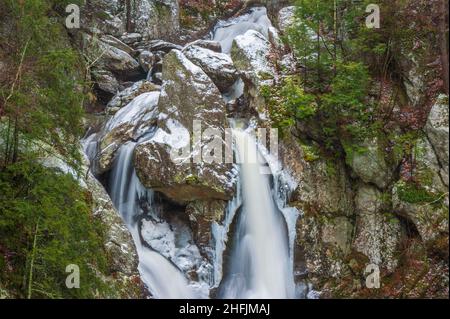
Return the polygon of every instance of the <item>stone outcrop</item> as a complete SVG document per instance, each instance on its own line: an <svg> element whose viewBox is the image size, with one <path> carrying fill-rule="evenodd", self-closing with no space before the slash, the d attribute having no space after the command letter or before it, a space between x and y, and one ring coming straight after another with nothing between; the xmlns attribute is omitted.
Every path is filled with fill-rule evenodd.
<svg viewBox="0 0 450 319"><path fill-rule="evenodd" d="M234 83L238 78L238 73L231 59L228 55L222 53L218 53L206 48L195 45L191 45L186 48L183 51L186 57L201 68L207 74L222 93L225 93Z"/></svg>
<svg viewBox="0 0 450 319"><path fill-rule="evenodd" d="M225 123L225 105L219 91L212 81L201 69L186 58L183 53L178 50L174 50L164 57L163 68L163 82L158 107L159 116L158 123L158 129L154 137L150 140L139 144L135 151L135 164L138 176L145 186L161 192L174 201L182 203L198 200L218 199L223 200L230 199L234 191L231 177L228 173L231 167L224 163L222 154L219 163L205 161L205 149L198 149L199 145L191 145L194 129L194 121L198 121L204 129L213 129L222 150ZM183 155L173 153L183 149ZM199 156L204 159L199 161L194 160Z"/></svg>

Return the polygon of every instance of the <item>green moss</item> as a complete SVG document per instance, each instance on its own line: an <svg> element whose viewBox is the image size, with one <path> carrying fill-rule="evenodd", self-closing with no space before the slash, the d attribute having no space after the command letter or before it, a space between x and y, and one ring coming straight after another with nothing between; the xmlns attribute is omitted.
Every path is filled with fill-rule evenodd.
<svg viewBox="0 0 450 319"><path fill-rule="evenodd" d="M308 145L300 143L300 145L303 151L303 154L305 161L309 162L313 162L319 159L320 159L319 150L316 146L312 145Z"/></svg>
<svg viewBox="0 0 450 319"><path fill-rule="evenodd" d="M428 191L421 186L414 183L401 183L398 187L398 193L399 199L405 202L413 204L431 204L435 206L438 206L443 203L444 197L442 193L436 194Z"/></svg>

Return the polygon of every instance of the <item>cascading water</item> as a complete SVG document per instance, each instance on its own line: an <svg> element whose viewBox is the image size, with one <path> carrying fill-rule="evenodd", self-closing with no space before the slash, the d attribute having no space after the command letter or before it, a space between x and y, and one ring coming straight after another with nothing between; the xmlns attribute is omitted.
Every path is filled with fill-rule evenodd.
<svg viewBox="0 0 450 319"><path fill-rule="evenodd" d="M110 192L111 198L131 233L136 246L139 258L139 270L143 281L156 298L191 298L195 297L186 279L180 271L164 257L144 245L139 234L139 219L143 212L141 206L145 206L150 209L154 208L153 201L153 192L145 188L139 181L132 163L132 159L133 153L136 143L130 142L122 146L113 167L110 183Z"/></svg>
<svg viewBox="0 0 450 319"><path fill-rule="evenodd" d="M298 217L296 212L284 214L284 210L276 201L279 194L273 195L268 176L261 173L261 166L258 159L262 159L262 155L257 149L257 144L252 136L241 130L234 129L235 151L240 159L240 179L238 185L240 189L236 197L229 206L224 226L213 225L213 233L217 236L216 243L216 262L223 262L222 256L227 239L224 232L228 231L233 218L238 218L231 260L228 271L220 285L219 296L225 298L293 298L295 294L295 287L292 268L291 229L286 229L286 220L289 226ZM258 31L267 38L269 28L273 26L267 16L267 10L263 7L253 8L245 15L225 21L219 22L214 29L212 39L221 43L223 53L230 54L234 38L251 30ZM240 78L224 96L226 102L239 97L243 94L244 86L243 82ZM222 279L223 274L216 272L215 276L216 280ZM239 216L235 217L236 210L242 205ZM214 265L221 270L223 265Z"/></svg>
<svg viewBox="0 0 450 319"><path fill-rule="evenodd" d="M262 164L256 159L262 159L262 155L254 138L246 132L234 128L235 152L240 161L240 177L237 183L236 197L229 203L225 220L222 225L212 223L212 233L215 241L214 276L212 287L219 288L218 297L227 298L293 298L295 294L292 267L292 249L295 236L295 221L297 216L285 208L277 179L271 187L268 175L261 174ZM153 245L153 237L145 239L149 232L162 233L168 224L157 216L152 191L145 188L140 182L133 165L133 153L137 143L141 140L158 137L148 125L154 116L160 92L148 92L140 95L115 115L105 126L106 133L126 122L134 127L133 140L137 142L128 142L119 149L111 172L109 189L111 198L129 229L135 243L139 259L139 270L143 281L148 287L153 296L157 298L195 298L208 296L195 288L195 283L189 283L181 270L171 262L172 258ZM266 38L271 24L265 8L252 8L247 14L227 21L222 21L217 24L212 35L213 40L219 41L225 53L229 54L235 37L251 30L260 31ZM232 257L225 275L222 270L223 262L223 253L227 245L228 233L233 219L237 219L237 230L233 240ZM85 150L90 160L94 163L98 134L89 137L84 141ZM240 78L223 98L227 101L240 97L244 90L244 83ZM159 220L143 234L144 221L148 222L152 220Z"/></svg>
<svg viewBox="0 0 450 319"><path fill-rule="evenodd" d="M249 13L229 20L218 22L213 31L212 39L220 43L222 48L223 53L229 54L231 50L233 40L239 35L245 34L249 30L254 30L259 32L267 38L268 36L268 30L272 25L267 15L267 9L264 7L257 7L250 9Z"/></svg>
<svg viewBox="0 0 450 319"><path fill-rule="evenodd" d="M290 263L288 238L283 217L278 211L272 196L268 175L263 174L265 168L261 163L262 157L258 150L255 139L242 130L233 130L240 166L240 175L243 205L237 223L237 227L229 270L220 288L220 296L224 298L294 298L295 288Z"/></svg>

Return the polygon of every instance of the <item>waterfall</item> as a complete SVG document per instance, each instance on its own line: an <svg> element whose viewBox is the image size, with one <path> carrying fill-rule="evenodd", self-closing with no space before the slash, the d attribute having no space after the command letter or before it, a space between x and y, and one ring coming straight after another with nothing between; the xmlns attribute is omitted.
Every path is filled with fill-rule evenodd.
<svg viewBox="0 0 450 319"><path fill-rule="evenodd" d="M153 192L147 189L140 183L132 163L133 153L136 143L129 142L120 148L119 153L112 169L110 183L110 194L112 200L130 231L136 246L139 259L139 270L142 280L150 290L154 297L168 299L191 298L195 297L184 275L168 260L156 252L145 246L142 241L139 231L139 220L143 212L142 206L153 210Z"/></svg>
<svg viewBox="0 0 450 319"><path fill-rule="evenodd" d="M262 174L262 157L258 150L255 139L249 134L237 129L233 130L240 166L240 175L243 205L238 219L229 271L226 275L220 288L220 295L224 298L293 298L295 290L290 262L288 237L283 216L278 210L273 198L268 175Z"/></svg>
<svg viewBox="0 0 450 319"><path fill-rule="evenodd" d="M218 22L213 30L212 39L220 43L222 47L222 52L228 54L230 53L232 47L232 43L235 37L244 34L249 30L254 30L259 32L268 38L268 29L272 25L267 15L267 9L264 7L256 7L250 9L248 13L238 17L223 21Z"/></svg>

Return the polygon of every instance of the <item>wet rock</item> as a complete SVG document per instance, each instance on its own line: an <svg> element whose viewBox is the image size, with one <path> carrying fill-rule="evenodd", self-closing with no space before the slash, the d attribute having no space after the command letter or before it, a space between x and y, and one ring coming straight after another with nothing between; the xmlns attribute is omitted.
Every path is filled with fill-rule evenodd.
<svg viewBox="0 0 450 319"><path fill-rule="evenodd" d="M238 73L230 57L226 54L220 53L194 45L191 45L183 50L184 55L195 64L202 68L205 73L210 77L222 93L226 92L234 83L238 78Z"/></svg>
<svg viewBox="0 0 450 319"><path fill-rule="evenodd" d="M105 70L96 70L92 72L92 75L94 79L100 90L112 94L116 94L120 87L120 85L118 81L112 72Z"/></svg>
<svg viewBox="0 0 450 319"><path fill-rule="evenodd" d="M141 52L138 59L141 66L145 72L149 72L155 62L156 62L156 58L154 54L149 51L144 50L144 51Z"/></svg>
<svg viewBox="0 0 450 319"><path fill-rule="evenodd" d="M222 48L220 42L200 39L187 44L183 50L185 50L189 48L191 46L195 46L210 50L218 53L222 53Z"/></svg>
<svg viewBox="0 0 450 319"><path fill-rule="evenodd" d="M189 203L186 209L186 213L189 217L191 224L191 228L193 232L194 239L202 252L204 254L212 261L213 260L212 241L212 223L215 222L219 223L223 220L227 203L226 201L220 201L217 200L213 201L196 201Z"/></svg>
<svg viewBox="0 0 450 319"><path fill-rule="evenodd" d="M162 85L163 81L163 77L161 72L158 72L152 75L152 80L155 84L160 85Z"/></svg>

